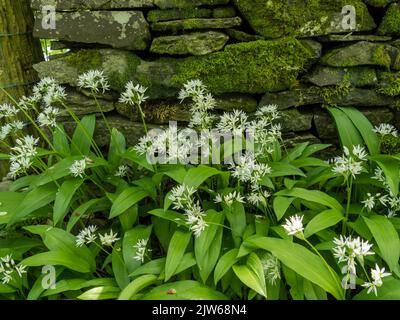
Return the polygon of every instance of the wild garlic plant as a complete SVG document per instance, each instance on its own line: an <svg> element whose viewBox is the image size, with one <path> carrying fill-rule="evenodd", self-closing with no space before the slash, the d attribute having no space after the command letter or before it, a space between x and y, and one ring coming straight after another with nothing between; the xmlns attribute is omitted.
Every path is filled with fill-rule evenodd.
<svg viewBox="0 0 400 320"><path fill-rule="evenodd" d="M128 82L119 99L139 114L145 134L134 146L127 146L124 135L108 123L99 96L112 92L106 73L99 70L92 70L78 77L78 87L94 99L109 133L109 147L100 147L95 139L96 115L78 116L68 104L66 90L51 78L42 79L33 89L33 95L16 101L10 95L10 104L0 105L0 117L4 124L0 131L5 152L0 159L10 161L11 189L0 194L1 275L0 297L12 299L76 298L81 299L162 299L179 294L179 298L204 299L378 299L400 294L390 289L399 287L400 223L396 215L400 210L399 196L400 156L379 154L379 138L389 135L398 136L397 129L387 123L374 128L355 110L351 114L367 127L359 129L365 140L350 144L352 136L342 140L343 148L328 162L321 159L318 153L325 153L331 145L302 143L289 148L284 142L279 105L261 106L251 114L240 110L220 111L218 101L201 80L187 81L177 97L188 105L191 117L187 123L171 123L169 128L150 130L146 122L146 102L152 103L147 88L136 82ZM65 129L60 119L67 114L75 121L75 130ZM54 270L51 286L43 286L43 270Z"/></svg>

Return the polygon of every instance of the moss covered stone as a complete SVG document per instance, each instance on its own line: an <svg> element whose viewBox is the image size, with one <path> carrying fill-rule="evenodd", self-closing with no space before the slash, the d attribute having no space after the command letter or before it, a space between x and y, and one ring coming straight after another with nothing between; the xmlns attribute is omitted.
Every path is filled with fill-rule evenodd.
<svg viewBox="0 0 400 320"><path fill-rule="evenodd" d="M399 96L400 94L400 72L394 72L396 73L388 72L383 72L379 74L380 81L378 89L377 87L377 92L390 96Z"/></svg>
<svg viewBox="0 0 400 320"><path fill-rule="evenodd" d="M242 19L239 17L235 17L233 18L216 18L206 19L198 18L178 20L158 22L152 24L151 26L152 30L157 31L169 31L176 32L182 30L205 29L223 29L235 27L242 25Z"/></svg>
<svg viewBox="0 0 400 320"><path fill-rule="evenodd" d="M400 35L400 4L398 3L393 3L393 4L389 6L383 19L382 22L379 27L378 32L379 34L384 35Z"/></svg>
<svg viewBox="0 0 400 320"><path fill-rule="evenodd" d="M184 8L182 9L178 9L156 10L152 10L148 13L147 18L148 21L153 23L156 22L164 21L177 20L195 18L208 18L212 17L213 13L212 9L202 8Z"/></svg>
<svg viewBox="0 0 400 320"><path fill-rule="evenodd" d="M400 50L397 48L388 44L374 43L363 41L344 47L331 50L324 55L321 59L321 63L329 66L338 67L349 67L367 65L373 65L383 67L390 69L400 70Z"/></svg>
<svg viewBox="0 0 400 320"><path fill-rule="evenodd" d="M225 45L229 39L227 35L220 32L210 31L201 33L199 32L176 36L166 36L154 38L152 44L150 51L154 53L176 55L202 55L221 50Z"/></svg>
<svg viewBox="0 0 400 320"><path fill-rule="evenodd" d="M342 26L342 8L347 5L353 5L357 13L357 24L355 30L350 31L368 31L375 28L375 24L365 4L359 0L294 0L290 1L274 0L235 0L234 2L239 10L257 33L268 38L276 38L289 35L306 36L313 36L344 32L347 33L351 30L344 30Z"/></svg>
<svg viewBox="0 0 400 320"><path fill-rule="evenodd" d="M160 8L164 9L169 8L187 8L200 6L205 5L223 5L227 4L230 0L153 0L154 4Z"/></svg>
<svg viewBox="0 0 400 320"><path fill-rule="evenodd" d="M377 7L385 7L389 4L394 2L397 0L364 0L365 3L372 6Z"/></svg>

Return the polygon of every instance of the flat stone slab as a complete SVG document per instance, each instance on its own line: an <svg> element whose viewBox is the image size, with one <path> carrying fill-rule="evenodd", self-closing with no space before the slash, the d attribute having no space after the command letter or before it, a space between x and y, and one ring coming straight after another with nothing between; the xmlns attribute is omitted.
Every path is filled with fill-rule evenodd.
<svg viewBox="0 0 400 320"><path fill-rule="evenodd" d="M400 50L397 48L388 44L376 43L363 41L336 49L333 49L326 53L321 59L321 63L329 66L338 67L349 67L366 65L370 65L394 69L395 70L400 70Z"/></svg>
<svg viewBox="0 0 400 320"><path fill-rule="evenodd" d="M378 42L384 42L391 41L393 37L389 36L367 35L358 35L348 34L346 35L328 35L323 37L319 37L318 40L322 42L357 42L361 41Z"/></svg>
<svg viewBox="0 0 400 320"><path fill-rule="evenodd" d="M67 10L86 9L92 10L107 9L129 9L151 7L153 6L153 0L31 0L31 7L36 10L41 10L43 7L48 5L55 6L57 11Z"/></svg>
<svg viewBox="0 0 400 320"><path fill-rule="evenodd" d="M260 103L260 106L270 104L276 104L282 110L294 107L323 104L325 102L320 91L322 89L318 87L309 87L311 88L297 89L275 93L268 93L263 96ZM353 88L349 93L342 96L331 97L331 102L338 105L345 106L374 107L392 107L395 103L395 98L378 93L374 90L370 89Z"/></svg>
<svg viewBox="0 0 400 320"><path fill-rule="evenodd" d="M374 68L368 67L360 67L338 68L322 66L318 66L312 70L304 79L313 84L321 87L328 86L337 85L343 82L347 78L353 86L357 87L376 86L378 82L377 72Z"/></svg>
<svg viewBox="0 0 400 320"><path fill-rule="evenodd" d="M117 48L121 48L129 50L143 50L148 47L151 37L148 24L144 17L143 13L138 11L84 11L80 12L56 12L56 29L43 29L42 24L42 17L40 13L35 19L34 36L42 38L49 38L73 42L108 45Z"/></svg>
<svg viewBox="0 0 400 320"><path fill-rule="evenodd" d="M156 10L152 10L148 12L147 16L147 20L152 23L157 22L163 21L178 20L194 18L211 18L213 14L213 10L206 8L185 8L181 9L176 9Z"/></svg>
<svg viewBox="0 0 400 320"><path fill-rule="evenodd" d="M249 23L252 28L259 34L267 38L276 38L289 35L303 37L327 35L333 33L344 33L373 30L376 26L375 22L369 13L366 5L360 0L296 0L287 1L269 0L234 0L235 5ZM345 6L353 6L356 13L356 22L354 26L343 23L344 17L342 11Z"/></svg>
<svg viewBox="0 0 400 320"><path fill-rule="evenodd" d="M158 7L163 9L174 8L187 8L200 6L205 5L211 6L214 5L224 5L230 2L228 1L230 0L153 0L154 4Z"/></svg>
<svg viewBox="0 0 400 320"><path fill-rule="evenodd" d="M177 36L167 36L155 38L153 40L150 51L159 54L182 55L205 55L222 49L229 39L229 36L220 32L208 31L210 32L188 34Z"/></svg>
<svg viewBox="0 0 400 320"><path fill-rule="evenodd" d="M177 31L182 30L205 29L225 29L240 26L242 23L242 19L239 17L234 17L232 18L221 18L203 19L199 18L178 20L158 22L151 24L152 30L157 31Z"/></svg>

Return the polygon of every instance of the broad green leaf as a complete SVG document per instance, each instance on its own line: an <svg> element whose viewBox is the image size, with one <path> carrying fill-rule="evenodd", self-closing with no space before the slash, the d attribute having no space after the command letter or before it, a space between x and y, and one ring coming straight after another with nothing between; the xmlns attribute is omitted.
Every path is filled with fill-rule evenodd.
<svg viewBox="0 0 400 320"><path fill-rule="evenodd" d="M27 193L25 197L18 207L16 207L15 212L10 213L11 215L8 224L10 226L15 223L21 221L34 211L39 209L53 202L56 196L57 189L56 185L52 184L48 184L34 189L28 193Z"/></svg>
<svg viewBox="0 0 400 320"><path fill-rule="evenodd" d="M157 275L161 274L164 269L166 260L166 258L159 258L150 261L140 266L132 272L129 276L132 277L137 277L143 275L150 274Z"/></svg>
<svg viewBox="0 0 400 320"><path fill-rule="evenodd" d="M78 124L73 135L71 145L71 150L72 154L77 155L87 155L89 154L95 128L96 120L96 115L90 115L82 118Z"/></svg>
<svg viewBox="0 0 400 320"><path fill-rule="evenodd" d="M334 118L339 135L342 145L348 147L346 148L352 149L353 146L358 145L364 145L364 142L358 130L348 116L344 112L337 108L328 108L328 110Z"/></svg>
<svg viewBox="0 0 400 320"><path fill-rule="evenodd" d="M120 288L111 286L103 286L99 287L93 288L85 292L79 296L77 298L81 300L109 300L118 298L119 295L121 291Z"/></svg>
<svg viewBox="0 0 400 320"><path fill-rule="evenodd" d="M398 234L396 230L388 218L383 216L375 215L370 217L363 217L363 218L371 232L380 250L382 257L388 265L391 271L396 270L399 264L400 250L400 240Z"/></svg>
<svg viewBox="0 0 400 320"><path fill-rule="evenodd" d="M334 272L332 268L328 267L321 258L307 249L303 246L287 240L263 237L254 237L246 240L245 243L270 252L280 260L285 265L303 277L319 286L331 294L337 299L344 299L341 283L339 276Z"/></svg>
<svg viewBox="0 0 400 320"><path fill-rule="evenodd" d="M197 188L201 185L208 179L213 176L220 174L220 171L214 168L203 165L199 165L198 167L193 168L188 171L183 183L184 184L190 187Z"/></svg>
<svg viewBox="0 0 400 320"><path fill-rule="evenodd" d="M66 267L72 270L82 273L87 273L91 272L91 268L89 263L83 259L75 255L71 255L70 253L62 251L50 251L48 252L40 253L25 259L20 263L27 266L33 266L56 265L61 265Z"/></svg>
<svg viewBox="0 0 400 320"><path fill-rule="evenodd" d="M167 281L175 274L181 259L184 255L187 247L191 239L191 232L185 231L178 229L174 234L171 239L169 246L166 260L165 271L165 282Z"/></svg>
<svg viewBox="0 0 400 320"><path fill-rule="evenodd" d="M124 159L130 160L137 164L138 165L152 172L154 172L154 170L153 165L148 162L144 153L144 155L140 155L132 148L128 150L123 154L120 156Z"/></svg>
<svg viewBox="0 0 400 320"><path fill-rule="evenodd" d="M71 152L68 140L67 135L62 124L58 124L56 128L54 129L53 134L53 145L56 151L64 157L70 156Z"/></svg>
<svg viewBox="0 0 400 320"><path fill-rule="evenodd" d="M368 294L366 289L365 289L354 297L354 300L396 300L396 301L400 300L400 280L395 279L391 278L393 279L384 279L383 281L383 285L379 288L377 290L377 296L372 292Z"/></svg>
<svg viewBox="0 0 400 320"><path fill-rule="evenodd" d="M279 222L281 220L292 203L295 199L296 198L281 197L277 196L279 197L275 197L273 201L273 206L275 214Z"/></svg>
<svg viewBox="0 0 400 320"><path fill-rule="evenodd" d="M229 223L232 230L232 236L234 240L236 247L240 246L247 225L246 222L246 213L243 204L235 201L231 206L224 206L223 211Z"/></svg>
<svg viewBox="0 0 400 320"><path fill-rule="evenodd" d="M245 265L236 264L232 268L238 278L247 286L261 295L267 298L266 286L264 273L262 263L258 257L255 253L251 253L249 256Z"/></svg>
<svg viewBox="0 0 400 320"><path fill-rule="evenodd" d="M335 225L344 219L342 212L335 209L330 209L322 212L316 215L307 225L304 232L305 237L307 238L316 233L320 231L328 228Z"/></svg>
<svg viewBox="0 0 400 320"><path fill-rule="evenodd" d="M127 268L123 259L120 248L118 247L114 247L112 254L112 267L115 279L118 285L121 289L123 289L128 285L130 281Z"/></svg>
<svg viewBox="0 0 400 320"><path fill-rule="evenodd" d="M290 164L281 162L272 162L274 163L269 163L269 167L270 166L272 170L271 174L268 175L268 177L274 177L293 176L301 176L305 177L305 175L302 170L301 170L294 166Z"/></svg>
<svg viewBox="0 0 400 320"><path fill-rule="evenodd" d="M59 190L56 195L53 212L53 221L54 225L56 225L63 220L68 211L73 197L82 184L84 180L82 179L73 179L71 180L66 180L61 186Z"/></svg>
<svg viewBox="0 0 400 320"><path fill-rule="evenodd" d="M144 300L227 300L228 298L223 294L208 287L203 285L198 282L190 280L185 280L183 281L179 281L172 283L168 283L157 287L152 289L149 293L145 294L141 299Z"/></svg>
<svg viewBox="0 0 400 320"><path fill-rule="evenodd" d="M223 255L219 260L215 268L214 275L214 284L217 285L217 284L220 280L232 267L238 260L237 255L238 257L239 250L237 249L232 249Z"/></svg>
<svg viewBox="0 0 400 320"><path fill-rule="evenodd" d="M222 238L223 230L221 225L223 222L223 215L213 210L208 210L205 220L209 225L202 233L200 236L195 239L195 253L197 264L202 281L205 283L214 268L219 256L221 250Z"/></svg>
<svg viewBox="0 0 400 320"><path fill-rule="evenodd" d="M283 190L274 194L277 196L281 196L294 197L321 204L330 208L335 209L341 212L343 211L342 205L334 198L321 191L315 190L309 190L301 188L294 188L290 190Z"/></svg>
<svg viewBox="0 0 400 320"><path fill-rule="evenodd" d="M123 250L123 256L125 263L127 269L130 274L139 267L143 263L133 258L136 256L137 250L136 246L139 240L149 240L152 230L152 226L146 226L140 225L136 227L125 233L122 246Z"/></svg>
<svg viewBox="0 0 400 320"><path fill-rule="evenodd" d="M47 289L41 296L42 297L50 296L69 291L77 291L87 287L108 286L115 286L116 284L114 279L110 278L101 278L97 279L88 280L84 279L65 279L59 281L55 284L55 288L51 289Z"/></svg>
<svg viewBox="0 0 400 320"><path fill-rule="evenodd" d="M151 275L144 275L132 281L120 294L118 298L118 300L130 300L132 296L133 296L145 288L157 281L157 275L153 275L149 274Z"/></svg>
<svg viewBox="0 0 400 320"><path fill-rule="evenodd" d="M112 129L111 140L109 149L108 158L109 162L114 166L116 166L119 164L121 155L125 154L126 148L126 141L124 135L115 128Z"/></svg>
<svg viewBox="0 0 400 320"><path fill-rule="evenodd" d="M130 187L122 192L116 199L113 203L110 214L110 219L114 218L125 212L127 210L136 204L140 201L148 196L148 193L142 189L137 187Z"/></svg>
<svg viewBox="0 0 400 320"><path fill-rule="evenodd" d="M183 227L187 227L184 217L182 214L175 211L170 210L166 211L162 209L156 209L149 211L149 214L153 215L158 217L175 223Z"/></svg>
<svg viewBox="0 0 400 320"><path fill-rule="evenodd" d="M340 110L347 115L347 116L358 130L366 144L371 155L379 154L380 150L380 143L377 134L372 130L374 129L370 121L366 118L364 114L358 110L352 107L339 107Z"/></svg>

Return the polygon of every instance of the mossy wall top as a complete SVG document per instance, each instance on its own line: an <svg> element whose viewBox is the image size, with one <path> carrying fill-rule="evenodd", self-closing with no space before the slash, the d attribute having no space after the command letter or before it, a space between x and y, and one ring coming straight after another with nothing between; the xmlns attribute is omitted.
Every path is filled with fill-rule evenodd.
<svg viewBox="0 0 400 320"><path fill-rule="evenodd" d="M37 64L35 68L41 77L51 76L67 86L70 92L70 104L81 114L97 113L95 105L77 86L78 75L91 69L103 69L110 80L113 92L99 98L110 120L127 134L129 143L134 143L141 134L139 126L131 122L139 119L132 109L118 103L118 96L127 81L132 80L147 87L150 98L145 107L146 120L155 125L167 124L171 119L187 123L189 115L185 105L176 100L178 89L188 80L197 78L202 80L217 97L219 110L242 109L251 114L260 105L277 104L282 111L284 131L287 138L296 142L305 140L335 142L337 138L332 121L324 109L326 105L354 106L360 109L375 124L383 122L400 125L400 4L392 0L32 0L32 7L36 13L35 35L40 38L57 39L51 41L51 49L63 50L48 61ZM99 143L107 141L105 127L99 120L98 130Z"/></svg>

